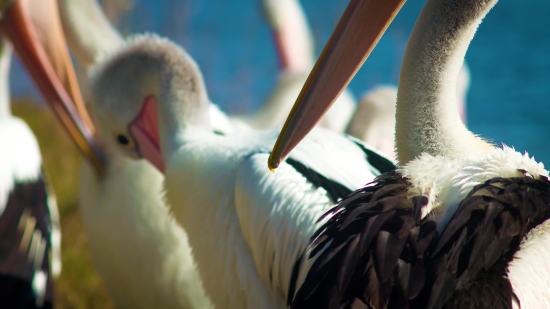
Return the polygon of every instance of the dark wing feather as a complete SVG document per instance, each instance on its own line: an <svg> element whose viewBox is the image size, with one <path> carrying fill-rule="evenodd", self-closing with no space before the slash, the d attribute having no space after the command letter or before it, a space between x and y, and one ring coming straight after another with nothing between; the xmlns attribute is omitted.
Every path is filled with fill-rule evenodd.
<svg viewBox="0 0 550 309"><path fill-rule="evenodd" d="M343 135L351 140L364 152L369 163L381 173L379 174L390 172L396 169L396 167L394 163L385 157L368 148L365 143L360 140L348 135Z"/></svg>
<svg viewBox="0 0 550 309"><path fill-rule="evenodd" d="M51 234L52 228L47 186L41 174L37 179L26 181L14 181L14 186L9 194L4 211L0 215L0 300L2 308L24 308L37 306L51 309L51 296L43 291L37 291L33 286L34 275L41 270L47 277L47 289L51 291L53 284L50 271Z"/></svg>
<svg viewBox="0 0 550 309"><path fill-rule="evenodd" d="M418 209L428 204L428 199L424 197L412 198L406 195L411 184L396 171L381 175L370 184L354 192L325 214L329 219L312 237L310 258L316 258L305 280L298 290L291 308L386 308L406 308L410 295L417 295L423 284L425 273L422 259L436 232L434 223L426 220L426 224L420 224Z"/></svg>
<svg viewBox="0 0 550 309"><path fill-rule="evenodd" d="M482 308L511 308L514 296L511 285L506 276L506 267L519 247L520 242L530 230L550 217L550 183L546 178L536 179L529 175L525 177L491 179L475 187L461 203L440 238L427 265L430 269L432 282L426 284L431 287L427 308L472 308L485 304Z"/></svg>
<svg viewBox="0 0 550 309"><path fill-rule="evenodd" d="M311 183L317 188L321 187L321 188L325 189L331 200L335 203L349 195L352 191L345 186L341 184L336 181L329 179L312 169L307 167L302 163L292 158L289 158L285 161L290 165L297 171L301 174Z"/></svg>

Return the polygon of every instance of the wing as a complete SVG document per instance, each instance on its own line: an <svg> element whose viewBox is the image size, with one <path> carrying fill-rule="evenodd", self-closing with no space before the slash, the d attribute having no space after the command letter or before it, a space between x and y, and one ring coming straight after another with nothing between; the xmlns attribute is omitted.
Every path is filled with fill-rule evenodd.
<svg viewBox="0 0 550 309"><path fill-rule="evenodd" d="M290 165L284 164L278 169L276 174L271 174L265 167L269 154L257 154L250 157L242 163L238 170L235 188L235 199L238 216L242 232L253 254L256 267L262 278L272 292L286 300L288 295L294 267L300 267L300 260L307 246L309 239L315 230L317 220L333 203L323 189L318 189Z"/></svg>
<svg viewBox="0 0 550 309"><path fill-rule="evenodd" d="M290 302L296 287L302 281L312 261L304 257L310 238L320 225L317 221L337 201L345 197L355 189L372 180L379 171L369 163L369 159L381 157L353 139L344 138L340 135L332 136L332 133L309 140L292 153L289 159L281 165L274 175L265 168L269 153L258 153L250 155L238 168L235 189L235 200L241 229L254 257L255 264L262 278L273 293ZM346 155L346 160L341 159L342 150ZM318 155L323 150L323 156Z"/></svg>
<svg viewBox="0 0 550 309"><path fill-rule="evenodd" d="M416 297L420 293L425 281L425 269L423 257L436 235L435 222L428 220L420 222L421 208L428 204L428 198L420 196L410 198L407 194L410 184L396 172L390 172L378 177L374 182L356 191L324 215L331 218L313 235L311 258L316 258L304 282L296 294L292 308L365 308L407 308L408 299Z"/></svg>
<svg viewBox="0 0 550 309"><path fill-rule="evenodd" d="M484 303L496 308L512 308L512 302L515 298L511 285L506 275L506 267L519 247L520 243L529 231L550 217L550 183L547 178L535 179L524 172L527 177L505 178L494 178L476 186L460 204L457 211L448 223L431 255L430 267L433 273L433 281L427 285L432 287L427 308L465 308L477 304Z"/></svg>
<svg viewBox="0 0 550 309"><path fill-rule="evenodd" d="M41 160L37 142L33 134L23 121L15 118L4 118L0 125L0 144L6 151L0 151L0 282L2 295L9 302L34 303L34 296L38 303L52 299L52 266L50 262L52 246L53 244L54 272L58 272L62 266L59 257L60 232L57 217L57 207L55 203L55 197L48 192L48 188L41 171Z"/></svg>
<svg viewBox="0 0 550 309"><path fill-rule="evenodd" d="M349 188L353 191L372 181L378 175L395 170L396 167L394 163L377 152L361 141L351 136L343 134L340 134L324 129L319 128L312 131L309 136L300 143L300 145L293 150L286 162L290 164L294 161L298 162L315 173Z"/></svg>

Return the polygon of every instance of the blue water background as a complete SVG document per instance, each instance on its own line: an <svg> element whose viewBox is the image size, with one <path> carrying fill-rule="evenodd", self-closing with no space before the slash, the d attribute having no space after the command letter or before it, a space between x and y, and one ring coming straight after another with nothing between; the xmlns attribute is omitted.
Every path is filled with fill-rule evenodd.
<svg viewBox="0 0 550 309"><path fill-rule="evenodd" d="M548 144L550 133L550 88L548 84L550 74L550 0L501 0L484 21L469 49L466 58L471 70L471 87L468 96L468 126L474 132L495 142L510 145L521 151L527 151L550 166L550 150ZM228 113L243 113L256 111L274 86L278 71L278 64L270 30L264 18L259 0L204 1L198 0L134 0L134 8L121 22L121 31L125 33L138 32L155 32L168 37L184 47L195 58L203 72L211 100ZM377 84L397 83L400 65L407 39L425 1L409 0L399 14L365 64L350 85L353 94L358 97ZM317 53L321 51L348 2L323 0L303 0L302 4L309 20L316 41ZM36 92L17 63L12 73L12 90L16 96Z"/></svg>

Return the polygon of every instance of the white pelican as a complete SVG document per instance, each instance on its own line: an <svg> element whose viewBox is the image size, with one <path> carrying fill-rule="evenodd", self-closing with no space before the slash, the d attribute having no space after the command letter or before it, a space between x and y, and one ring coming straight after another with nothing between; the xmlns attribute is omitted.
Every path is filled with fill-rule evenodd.
<svg viewBox="0 0 550 309"><path fill-rule="evenodd" d="M281 70L276 86L258 112L253 115L241 116L237 117L256 129L270 129L276 126L282 125L293 105L314 64L314 48L313 37L299 0L262 0L264 11L274 33L274 40L278 53ZM355 108L355 100L349 91L345 90L340 96L337 101L322 119L320 125L325 128L338 132L344 131Z"/></svg>
<svg viewBox="0 0 550 309"><path fill-rule="evenodd" d="M206 290L217 308L286 308L301 280L301 274L308 264L302 257L318 217L332 204L365 182L364 175L373 178L381 172L393 169L394 165L352 137L343 137L323 129L308 140L308 146L297 149L285 163L277 174L273 175L263 168L268 156L267 147L275 140L276 130L220 136L213 133L208 114L209 100L201 74L194 61L178 46L165 39L145 35L131 39L125 47L106 57L91 70L91 104L101 132L123 134L128 143L120 143L120 138L111 138L127 156L134 157L143 156L165 173L166 197L176 220L185 228ZM354 158L352 165L340 160L339 150ZM333 160L338 168L326 168Z"/></svg>
<svg viewBox="0 0 550 309"><path fill-rule="evenodd" d="M119 308L208 308L212 307L204 292L184 230L174 221L163 198L162 189L163 175L147 162L130 159L122 155L112 141L113 131L103 134L108 161L105 177L100 178L96 177L88 164L83 164L80 181L80 207L94 263L109 293ZM95 0L58 0L63 24L71 49L75 51L78 59L87 68L103 53L120 48L125 41L110 24ZM215 107L210 111L219 133L229 134L233 128L227 117Z"/></svg>
<svg viewBox="0 0 550 309"><path fill-rule="evenodd" d="M483 18L497 1L482 1L428 0L416 24L408 44L401 71L397 102L396 147L400 168L395 172L384 174L367 186L355 192L326 214L328 221L314 236L312 255L316 260L294 300L294 308L341 308L348 305L379 308L550 308L550 268L547 262L550 250L550 180L542 164L508 147L499 148L468 131L460 119L456 106L456 82L467 48ZM400 7L404 1L368 1L352 0L330 42L342 43L327 46L325 56L316 64L318 76L311 76L311 82L303 91L293 111L293 119L288 120L270 159L270 166L277 164L307 132L335 97L322 94L325 89L335 93L347 83L370 47L359 42L380 22L380 14ZM340 66L326 66L345 58ZM304 116L304 110L317 116L310 118Z"/></svg>
<svg viewBox="0 0 550 309"><path fill-rule="evenodd" d="M11 49L6 39L10 40L15 47L16 51L44 97L85 156L93 161L99 170L102 162L101 156L90 131L76 112L75 106L62 86L37 38L24 5L17 1L3 1L0 6L0 30L4 36L0 39L0 144L2 148L0 155L0 221L2 250L0 256L0 282L1 306L8 308L51 308L53 304L53 276L58 275L61 269L59 250L61 236L59 230L57 209L54 196L50 193L42 176L40 151L35 137L25 123L10 114L8 77ZM46 37L53 41L54 32L45 32Z"/></svg>

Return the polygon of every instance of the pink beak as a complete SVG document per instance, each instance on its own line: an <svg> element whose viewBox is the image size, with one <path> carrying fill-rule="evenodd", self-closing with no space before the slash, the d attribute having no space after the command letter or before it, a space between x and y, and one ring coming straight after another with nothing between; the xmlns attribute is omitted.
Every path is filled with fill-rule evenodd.
<svg viewBox="0 0 550 309"><path fill-rule="evenodd" d="M139 114L129 125L129 130L133 138L135 139L138 146L138 151L141 155L155 166L161 173L165 174L165 162L161 152L159 133L157 105L156 98L152 96L148 96L145 100L142 108Z"/></svg>

